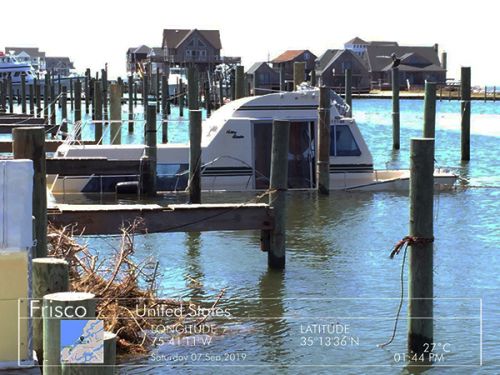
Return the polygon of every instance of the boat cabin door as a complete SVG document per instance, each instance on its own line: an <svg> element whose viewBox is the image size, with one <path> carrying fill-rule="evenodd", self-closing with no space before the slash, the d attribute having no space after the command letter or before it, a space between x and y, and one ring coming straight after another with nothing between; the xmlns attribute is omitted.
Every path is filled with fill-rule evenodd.
<svg viewBox="0 0 500 375"><path fill-rule="evenodd" d="M293 189L306 189L314 187L314 126L314 122L308 121L290 122L290 128L288 162L288 188ZM253 129L254 176L255 180L255 189L267 189L269 185L271 158L272 134L272 123L268 121L266 122L253 122Z"/></svg>

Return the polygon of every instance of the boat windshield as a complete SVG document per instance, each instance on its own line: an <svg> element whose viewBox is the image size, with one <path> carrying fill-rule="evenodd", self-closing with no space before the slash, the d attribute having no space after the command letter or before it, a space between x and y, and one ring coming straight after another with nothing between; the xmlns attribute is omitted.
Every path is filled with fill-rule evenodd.
<svg viewBox="0 0 500 375"><path fill-rule="evenodd" d="M351 131L348 125L332 125L330 135L331 133L330 150L330 156L360 156L361 152Z"/></svg>

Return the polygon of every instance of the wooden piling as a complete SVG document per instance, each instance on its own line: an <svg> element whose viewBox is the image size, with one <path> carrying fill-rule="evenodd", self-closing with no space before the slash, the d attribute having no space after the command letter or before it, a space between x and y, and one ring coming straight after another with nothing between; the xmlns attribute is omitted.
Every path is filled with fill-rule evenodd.
<svg viewBox="0 0 500 375"><path fill-rule="evenodd" d="M279 66L279 71L280 87L280 91L286 91L285 72L285 67L284 63L281 63Z"/></svg>
<svg viewBox="0 0 500 375"><path fill-rule="evenodd" d="M27 127L25 128L16 128L12 131L13 143L13 155L14 159L29 159L33 161L34 174L33 181L33 195L32 199L33 205L33 215L35 218L35 233L36 245L33 257L35 258L47 256L47 203L46 180L45 145L45 127Z"/></svg>
<svg viewBox="0 0 500 375"><path fill-rule="evenodd" d="M128 127L128 132L133 134L134 130L134 116L133 95L134 85L133 80L133 76L129 74L128 79L128 120L129 118Z"/></svg>
<svg viewBox="0 0 500 375"><path fill-rule="evenodd" d="M183 83L182 79L179 79L179 90L178 94L179 110L179 116L182 117L183 117L184 113L184 101L185 95L184 90Z"/></svg>
<svg viewBox="0 0 500 375"><path fill-rule="evenodd" d="M75 94L74 101L75 99L74 108L74 135L75 139L80 139L82 138L82 134L83 128L82 130L81 115L81 83L79 79L76 79L74 86Z"/></svg>
<svg viewBox="0 0 500 375"><path fill-rule="evenodd" d="M4 113L6 112L5 103L5 96L6 98L5 91L5 81L2 79L0 79L0 113Z"/></svg>
<svg viewBox="0 0 500 375"><path fill-rule="evenodd" d="M61 131L63 134L63 139L66 139L68 130L68 125L67 100L67 88L66 86L62 86L62 91L60 99L61 103Z"/></svg>
<svg viewBox="0 0 500 375"><path fill-rule="evenodd" d="M43 296L43 346L44 350L43 371L43 375L61 375L61 350L60 346L61 330L61 321L71 319L95 319L96 315L96 304L95 295L90 293L76 292L63 292L50 294ZM61 317L55 314L56 311L67 311L72 313L67 315L63 313Z"/></svg>
<svg viewBox="0 0 500 375"><path fill-rule="evenodd" d="M240 65L238 65L237 67L236 65L235 80L235 99L243 98L245 95L245 81L244 70L244 66Z"/></svg>
<svg viewBox="0 0 500 375"><path fill-rule="evenodd" d="M236 80L235 75L236 77L236 72L235 68L232 68L230 71L230 75L229 79L230 83L230 98L232 101L236 99Z"/></svg>
<svg viewBox="0 0 500 375"><path fill-rule="evenodd" d="M145 173L145 178L143 178L143 186L142 190L145 195L150 197L155 196L157 191L156 180L157 148L156 112L155 105L149 105L147 108L147 120L145 126L145 154L148 161L146 164Z"/></svg>
<svg viewBox="0 0 500 375"><path fill-rule="evenodd" d="M471 105L471 67L462 67L461 70L461 161L470 161L470 127Z"/></svg>
<svg viewBox="0 0 500 375"><path fill-rule="evenodd" d="M305 79L305 62L294 62L293 67L293 91L296 91L298 87Z"/></svg>
<svg viewBox="0 0 500 375"><path fill-rule="evenodd" d="M346 68L348 69L345 69L345 101L348 106L349 106L349 110L347 114L347 117L352 117L352 71L350 68Z"/></svg>
<svg viewBox="0 0 500 375"><path fill-rule="evenodd" d="M322 85L320 91L318 113L318 159L316 163L316 173L317 187L319 194L328 195L330 191L329 181L330 177L329 169L330 161L330 89Z"/></svg>
<svg viewBox="0 0 500 375"><path fill-rule="evenodd" d="M317 84L316 73L315 69L312 69L311 71L310 82L311 86L315 87Z"/></svg>
<svg viewBox="0 0 500 375"><path fill-rule="evenodd" d="M205 98L205 105L207 116L207 118L211 116L212 104L211 102L210 85L208 81L206 81L205 84L204 96Z"/></svg>
<svg viewBox="0 0 500 375"><path fill-rule="evenodd" d="M189 195L189 203L196 204L201 203L201 157L202 115L201 110L189 110L189 135L190 139L189 162L189 181L188 185Z"/></svg>
<svg viewBox="0 0 500 375"><path fill-rule="evenodd" d="M36 102L37 110L35 115L36 117L40 117L42 115L42 111L41 92L41 88L39 83L37 81L34 86L35 86L35 90Z"/></svg>
<svg viewBox="0 0 500 375"><path fill-rule="evenodd" d="M138 98L138 92L137 83L134 83L134 106L137 106Z"/></svg>
<svg viewBox="0 0 500 375"><path fill-rule="evenodd" d="M393 150L400 150L400 114L399 91L400 91L399 68L394 66L392 69L392 114L393 136Z"/></svg>
<svg viewBox="0 0 500 375"><path fill-rule="evenodd" d="M34 85L32 84L30 84L28 88L29 90L29 113L30 115L34 115Z"/></svg>
<svg viewBox="0 0 500 375"><path fill-rule="evenodd" d="M102 144L103 130L103 125L102 121L103 117L102 98L102 92L101 83L97 79L94 83L94 100L95 104L94 113L94 139L97 144Z"/></svg>
<svg viewBox="0 0 500 375"><path fill-rule="evenodd" d="M415 238L415 243L410 245L409 253L408 304L408 353L429 354L433 339L433 237L433 202L434 180L433 176L434 170L434 139L428 138L411 139L410 156L410 236Z"/></svg>
<svg viewBox="0 0 500 375"><path fill-rule="evenodd" d="M117 145L121 144L121 128L122 124L121 119L121 87L115 83L110 85L110 121L111 125L110 138L111 144Z"/></svg>
<svg viewBox="0 0 500 375"><path fill-rule="evenodd" d="M167 109L169 92L168 85L168 80L166 75L162 75L161 80L161 98L162 120L162 143L168 143L168 107Z"/></svg>
<svg viewBox="0 0 500 375"><path fill-rule="evenodd" d="M107 70L105 69L101 69L102 95L103 115L103 119L104 121L108 120L108 87Z"/></svg>
<svg viewBox="0 0 500 375"><path fill-rule="evenodd" d="M43 296L49 294L69 291L69 266L66 260L55 258L35 258L32 263L32 298L35 300L31 303L35 304L41 308L33 308L32 320L33 328L33 350L36 352L39 363L43 363L43 326L41 310Z"/></svg>
<svg viewBox="0 0 500 375"><path fill-rule="evenodd" d="M485 84L484 91L484 103L486 103L487 99L487 87Z"/></svg>
<svg viewBox="0 0 500 375"><path fill-rule="evenodd" d="M268 253L268 267L275 269L281 269L285 268L286 252L286 195L288 176L288 164L289 132L290 122L283 120L274 120L272 131L272 146L271 159L269 204L273 207L275 216L275 226L271 233L270 246Z"/></svg>
<svg viewBox="0 0 500 375"><path fill-rule="evenodd" d="M74 109L74 91L73 78L71 78L69 79L70 89L70 110L73 111Z"/></svg>
<svg viewBox="0 0 500 375"><path fill-rule="evenodd" d="M90 70L91 69L87 68L85 73L84 82L85 105L85 113L88 114L89 114L90 101L90 74L91 76Z"/></svg>
<svg viewBox="0 0 500 375"><path fill-rule="evenodd" d="M13 113L14 102L13 97L13 91L12 78L9 76L7 80L8 95L9 107L9 113Z"/></svg>
<svg viewBox="0 0 500 375"><path fill-rule="evenodd" d="M187 72L188 88L188 108L191 110L195 110L199 109L198 92L198 75L194 67L189 67Z"/></svg>
<svg viewBox="0 0 500 375"><path fill-rule="evenodd" d="M50 119L49 123L52 125L56 125L56 104L57 100L56 99L57 97L55 91L55 86L53 82L52 81L50 88Z"/></svg>
<svg viewBox="0 0 500 375"><path fill-rule="evenodd" d="M26 98L26 74L27 73L23 72L21 74L21 110L22 114L26 114L27 113Z"/></svg>
<svg viewBox="0 0 500 375"><path fill-rule="evenodd" d="M156 103L156 108L158 114L160 110L160 85L161 83L159 66L156 69L156 75L155 79L156 79L155 91Z"/></svg>
<svg viewBox="0 0 500 375"><path fill-rule="evenodd" d="M424 112L424 125L423 134L424 138L435 138L435 128L436 106L436 83L426 81L425 84Z"/></svg>
<svg viewBox="0 0 500 375"><path fill-rule="evenodd" d="M221 108L224 104L224 83L222 77L219 81L219 102Z"/></svg>
<svg viewBox="0 0 500 375"><path fill-rule="evenodd" d="M142 101L144 110L144 114L147 115L147 111L149 103L149 84L148 77L146 74L143 76L142 89Z"/></svg>
<svg viewBox="0 0 500 375"><path fill-rule="evenodd" d="M45 76L44 89L44 109L43 107L45 121L48 125L49 121L49 111L50 105L49 107L50 99L50 74L48 71Z"/></svg>

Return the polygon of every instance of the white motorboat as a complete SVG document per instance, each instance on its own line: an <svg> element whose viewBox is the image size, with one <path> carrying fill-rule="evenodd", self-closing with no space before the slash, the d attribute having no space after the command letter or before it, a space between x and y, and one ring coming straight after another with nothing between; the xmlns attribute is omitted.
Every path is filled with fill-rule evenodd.
<svg viewBox="0 0 500 375"><path fill-rule="evenodd" d="M16 59L13 55L0 52L0 80L6 80L10 77L13 85L17 85L21 84L21 76L24 72L26 78L25 79L26 84L31 84L36 77L35 72L33 68L30 63L26 62L21 62Z"/></svg>
<svg viewBox="0 0 500 375"><path fill-rule="evenodd" d="M208 191L224 190L229 191L262 190L267 189L269 184L272 123L274 119L290 120L290 132L288 182L290 189L313 189L316 185L315 176L317 128L319 93L318 88L302 87L299 91L275 93L238 99L229 103L212 113L211 117L202 123L202 189ZM330 184L331 189L380 191L385 190L404 190L409 188L409 170L374 170L372 156L354 119L345 117L348 108L341 98L332 91L331 113ZM185 190L188 180L189 144L168 144L158 144L157 154L158 190L163 191ZM105 157L109 159L138 160L145 152L145 145L83 145L67 144L59 147L55 157ZM134 177L112 176L94 176L74 177L52 176L51 182L53 194L75 192L114 192L117 182L130 181ZM458 177L447 170L435 170L435 183L441 187L452 186Z"/></svg>

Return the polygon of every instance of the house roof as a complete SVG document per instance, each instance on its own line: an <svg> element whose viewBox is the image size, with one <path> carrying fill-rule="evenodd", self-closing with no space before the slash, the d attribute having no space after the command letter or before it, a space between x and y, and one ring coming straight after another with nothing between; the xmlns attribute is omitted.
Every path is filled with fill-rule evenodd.
<svg viewBox="0 0 500 375"><path fill-rule="evenodd" d="M152 49L151 47L148 53L148 56L162 56L163 54L163 49L160 47L153 47Z"/></svg>
<svg viewBox="0 0 500 375"><path fill-rule="evenodd" d="M287 50L280 55L271 61L274 63L278 63L291 61L293 60L302 54L306 52L310 53L315 59L317 57L316 56L308 50Z"/></svg>
<svg viewBox="0 0 500 375"><path fill-rule="evenodd" d="M370 71L383 71L387 66L392 64L391 54L395 53L399 58L409 53L413 53L417 54L422 58L426 60L430 63L440 67L440 62L437 54L433 47L419 46L391 46L369 45L366 51L366 55L368 66Z"/></svg>
<svg viewBox="0 0 500 375"><path fill-rule="evenodd" d="M346 44L361 44L368 45L369 43L356 36L356 37L352 39L345 43Z"/></svg>
<svg viewBox="0 0 500 375"><path fill-rule="evenodd" d="M247 70L246 74L254 74L261 68L263 68L272 72L276 74L280 74L275 70L273 69L265 62L256 62Z"/></svg>
<svg viewBox="0 0 500 375"><path fill-rule="evenodd" d="M40 52L38 47L5 47L5 52L9 54L9 51L14 50L16 55L22 53L20 52L24 52L27 53L30 57L34 58L35 57L45 57L45 52L41 51Z"/></svg>
<svg viewBox="0 0 500 375"><path fill-rule="evenodd" d="M199 32L215 49L222 49L219 30L209 30L187 29L163 29L163 37L162 48L168 47L169 48L176 48L191 35L195 32Z"/></svg>
<svg viewBox="0 0 500 375"><path fill-rule="evenodd" d="M327 49L325 52L316 59L316 70L319 71L323 71L325 67L328 63L335 55L339 50L337 49Z"/></svg>
<svg viewBox="0 0 500 375"><path fill-rule="evenodd" d="M422 71L442 72L446 71L440 66L435 64L431 64L426 66L418 66L403 64L398 65L399 71L413 72ZM390 71L392 68L392 64L387 65L382 71Z"/></svg>
<svg viewBox="0 0 500 375"><path fill-rule="evenodd" d="M398 42L392 41L370 41L369 43L368 41L368 45L377 46L398 46Z"/></svg>
<svg viewBox="0 0 500 375"><path fill-rule="evenodd" d="M351 59L356 61L359 65L366 68L366 63L355 53L348 49L343 49L345 50L330 50L333 51L337 51L333 55L321 68L317 70L319 74L321 74L326 70L339 58L343 55L347 54L350 55Z"/></svg>

